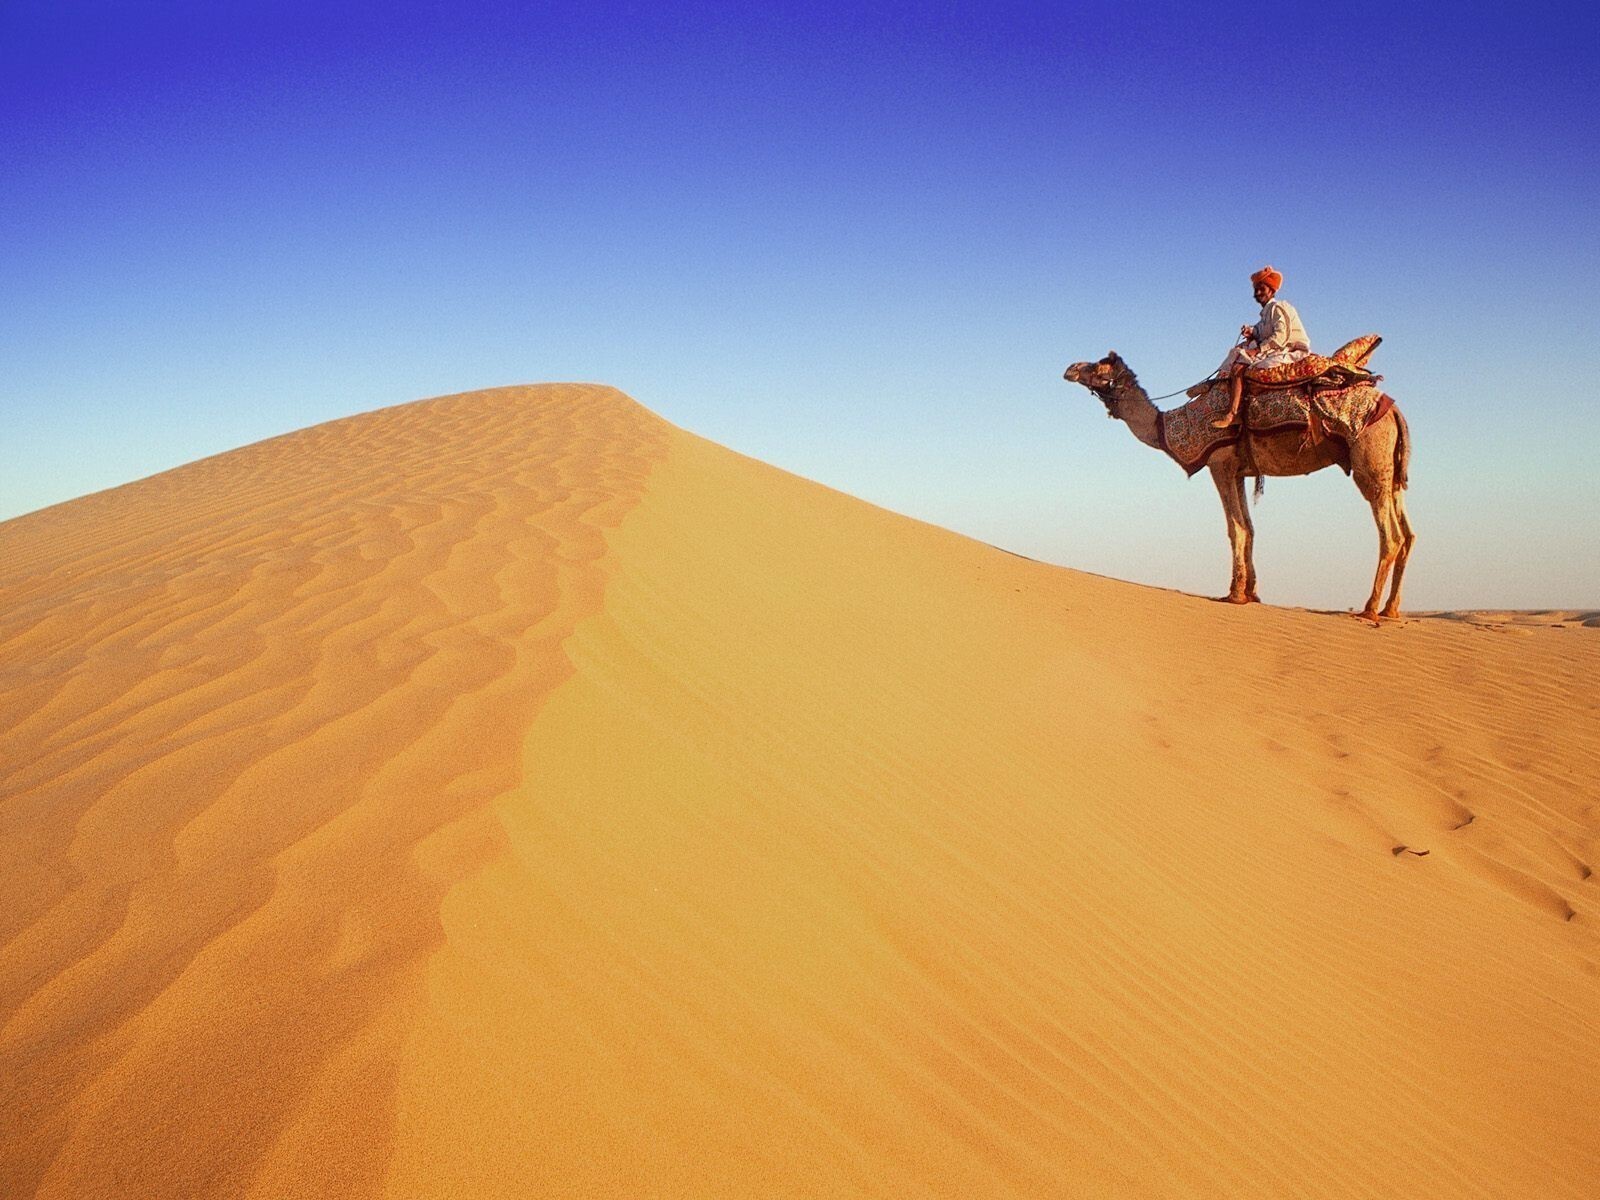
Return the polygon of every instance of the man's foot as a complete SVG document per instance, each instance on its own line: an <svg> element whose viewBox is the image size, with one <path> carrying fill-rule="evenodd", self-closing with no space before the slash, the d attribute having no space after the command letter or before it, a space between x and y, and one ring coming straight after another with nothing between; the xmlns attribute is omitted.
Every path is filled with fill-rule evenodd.
<svg viewBox="0 0 1600 1200"><path fill-rule="evenodd" d="M1235 423L1237 418L1237 413L1229 413L1211 422L1212 427L1218 429L1226 429Z"/></svg>

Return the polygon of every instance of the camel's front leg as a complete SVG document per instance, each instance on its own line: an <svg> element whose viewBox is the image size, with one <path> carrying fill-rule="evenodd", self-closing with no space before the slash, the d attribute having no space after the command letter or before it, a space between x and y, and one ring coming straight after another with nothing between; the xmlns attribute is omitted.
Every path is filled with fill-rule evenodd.
<svg viewBox="0 0 1600 1200"><path fill-rule="evenodd" d="M1260 599L1257 593L1257 578L1253 558L1254 529L1247 497L1246 477L1241 474L1235 476L1235 507L1244 530L1243 552L1245 575L1245 588L1247 599L1253 603L1259 603Z"/></svg>
<svg viewBox="0 0 1600 1200"><path fill-rule="evenodd" d="M1250 601L1250 531L1248 514L1244 506L1244 492L1241 481L1235 470L1231 454L1225 466L1214 461L1209 468L1222 503L1228 530L1232 561L1231 583L1226 600L1232 603L1244 604Z"/></svg>

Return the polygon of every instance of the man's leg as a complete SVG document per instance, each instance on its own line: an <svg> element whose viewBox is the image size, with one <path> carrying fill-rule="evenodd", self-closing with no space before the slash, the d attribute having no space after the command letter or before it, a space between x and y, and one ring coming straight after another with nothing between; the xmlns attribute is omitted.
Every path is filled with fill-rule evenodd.
<svg viewBox="0 0 1600 1200"><path fill-rule="evenodd" d="M1230 408L1226 415L1211 422L1214 428L1226 428L1235 422L1241 404L1243 388L1243 365L1238 365L1233 368L1229 378L1230 386Z"/></svg>

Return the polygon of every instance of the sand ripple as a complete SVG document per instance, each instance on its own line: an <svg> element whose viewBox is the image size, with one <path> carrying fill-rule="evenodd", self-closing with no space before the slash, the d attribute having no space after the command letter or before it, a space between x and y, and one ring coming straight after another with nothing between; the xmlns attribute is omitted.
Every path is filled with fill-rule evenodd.
<svg viewBox="0 0 1600 1200"><path fill-rule="evenodd" d="M542 700L571 670L560 644L604 590L606 533L638 499L665 426L609 389L542 386L447 397L312 428L0 526L0 794L4 863L0 871L0 1078L9 1082L1 1194L239 1194L315 1089L333 1086L348 1099L301 1189L342 1195L370 1183L387 1159L391 1084L404 1013L427 955L442 939L438 910L446 889L503 849L503 834L487 804L519 780L521 739Z"/></svg>
<svg viewBox="0 0 1600 1200"><path fill-rule="evenodd" d="M1435 615L1375 629L1341 615L1229 606L1037 564L865 505L676 431L610 389L550 386L448 397L327 425L0 526L0 1194L59 1196L620 1196L1582 1198L1600 1194L1600 884L1600 645L1585 613Z"/></svg>

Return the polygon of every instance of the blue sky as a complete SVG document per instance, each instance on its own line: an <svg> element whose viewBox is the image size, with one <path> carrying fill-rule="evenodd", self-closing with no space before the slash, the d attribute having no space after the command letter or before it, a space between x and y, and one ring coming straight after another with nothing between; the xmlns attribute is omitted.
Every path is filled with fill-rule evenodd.
<svg viewBox="0 0 1600 1200"><path fill-rule="evenodd" d="M738 5L439 3L11 3L0 7L0 406L0 520L318 421L420 397L501 384L573 379L612 383L687 429L870 500L1041 559L1209 594L1226 587L1227 547L1214 490L1138 444L1060 371L1115 346L1158 393L1204 376L1253 312L1247 274L1270 260L1322 350L1371 329L1387 336L1375 364L1409 416L1416 444L1410 505L1421 539L1406 593L1410 607L1600 606L1595 359L1600 340L1600 19L1578 4L1498 8L1352 6L1255 25L1261 7L958 4ZM1365 506L1342 475L1272 482L1255 518L1265 599L1340 608L1364 600L1377 542Z"/></svg>

